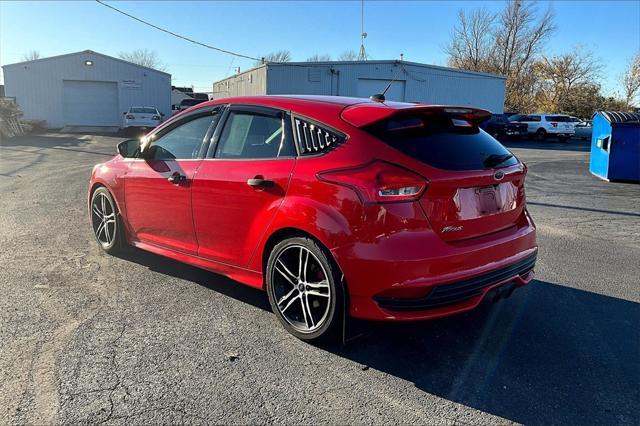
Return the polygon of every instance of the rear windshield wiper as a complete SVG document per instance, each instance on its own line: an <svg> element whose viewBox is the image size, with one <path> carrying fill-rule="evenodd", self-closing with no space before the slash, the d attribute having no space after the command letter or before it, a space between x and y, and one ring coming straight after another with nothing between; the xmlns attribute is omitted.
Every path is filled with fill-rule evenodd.
<svg viewBox="0 0 640 426"><path fill-rule="evenodd" d="M514 156L511 154L504 154L500 155L496 154L492 154L490 155L484 159L483 163L484 167L489 168L494 167L508 160Z"/></svg>

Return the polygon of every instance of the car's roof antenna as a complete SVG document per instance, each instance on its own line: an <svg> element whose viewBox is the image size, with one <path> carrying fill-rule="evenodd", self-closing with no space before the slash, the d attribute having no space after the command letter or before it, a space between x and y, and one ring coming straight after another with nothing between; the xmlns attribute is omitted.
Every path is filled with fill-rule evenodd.
<svg viewBox="0 0 640 426"><path fill-rule="evenodd" d="M369 97L370 100L375 102L384 103L386 100L385 95L388 90L395 81L396 81L395 73L394 71L394 75L392 79L386 87L383 92L378 94L374 94Z"/></svg>

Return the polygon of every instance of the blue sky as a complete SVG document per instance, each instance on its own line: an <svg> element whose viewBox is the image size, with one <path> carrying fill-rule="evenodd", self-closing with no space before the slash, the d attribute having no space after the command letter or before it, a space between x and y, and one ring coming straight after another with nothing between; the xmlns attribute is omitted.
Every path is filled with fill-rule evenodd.
<svg viewBox="0 0 640 426"><path fill-rule="evenodd" d="M38 50L42 56L51 56L89 49L115 57L119 52L142 48L154 49L166 64L175 85L194 85L197 90L210 90L212 82L226 76L233 67L250 68L253 61L235 58L194 45L147 27L94 2L2 2L0 6L0 64L19 62L24 53L32 49ZM259 56L278 49L290 49L294 60L304 60L315 53L327 53L335 57L344 50L360 48L360 1L298 2L221 2L151 1L129 2L110 3L127 12L174 31L213 45L254 56ZM366 41L366 49L374 59L397 59L402 51L406 60L441 65L446 65L446 56L443 52L459 9L469 10L482 6L498 11L505 4L501 1L424 1L392 2L367 0L365 4L365 30L369 35ZM604 63L603 86L608 94L620 89L618 81L629 57L640 48L640 1L564 1L538 2L541 9L551 6L554 10L558 29L544 50L549 53L561 53L580 45L593 51Z"/></svg>

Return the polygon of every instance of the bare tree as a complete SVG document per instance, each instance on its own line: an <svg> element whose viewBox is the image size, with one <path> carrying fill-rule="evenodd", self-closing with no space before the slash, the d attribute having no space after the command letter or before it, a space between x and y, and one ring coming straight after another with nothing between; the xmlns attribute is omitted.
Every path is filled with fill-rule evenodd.
<svg viewBox="0 0 640 426"><path fill-rule="evenodd" d="M358 53L353 50L348 50L343 52L338 56L338 60L341 61L353 61L357 60L358 56Z"/></svg>
<svg viewBox="0 0 640 426"><path fill-rule="evenodd" d="M500 14L498 26L495 32L496 49L495 54L496 65L498 72L508 76L511 71L518 71L535 59L543 44L555 29L552 10L548 8L538 19L538 11L536 2L524 2L520 0L513 0L508 3L504 11Z"/></svg>
<svg viewBox="0 0 640 426"><path fill-rule="evenodd" d="M640 52L637 52L631 59L622 77L625 100L628 108L632 108L635 99L640 93Z"/></svg>
<svg viewBox="0 0 640 426"><path fill-rule="evenodd" d="M483 8L472 10L471 14L466 14L463 9L458 11L458 24L454 26L450 44L445 48L445 52L449 55L448 64L453 67L465 69L473 71L490 71L493 42L492 32L495 15Z"/></svg>
<svg viewBox="0 0 640 426"><path fill-rule="evenodd" d="M166 71L167 67L158 57L156 51L146 49L137 49L130 52L120 52L118 56L122 59L132 63L136 64L161 71Z"/></svg>
<svg viewBox="0 0 640 426"><path fill-rule="evenodd" d="M545 13L540 14L536 3L519 0L510 0L502 12L494 15L481 8L468 13L460 11L458 15L458 22L453 31L451 41L444 50L448 55L448 62L451 66L478 71L494 73L506 76L506 109L526 112L533 107L531 100L535 85L535 74L532 73L533 65L540 56L540 52L544 43L554 30L552 9L547 9Z"/></svg>
<svg viewBox="0 0 640 426"><path fill-rule="evenodd" d="M314 54L314 55L306 59L306 62L316 62L331 61L331 56L328 54Z"/></svg>
<svg viewBox="0 0 640 426"><path fill-rule="evenodd" d="M39 51L35 50L31 50L27 52L22 56L23 61L31 61L36 60L41 58Z"/></svg>
<svg viewBox="0 0 640 426"><path fill-rule="evenodd" d="M591 92L593 87L599 87L598 80L602 67L601 62L596 59L591 52L587 51L580 47L575 47L570 53L549 57L543 56L534 69L539 78L536 99L538 106L547 111L554 112L566 111L566 106L562 104L568 101L573 93L586 90Z"/></svg>
<svg viewBox="0 0 640 426"><path fill-rule="evenodd" d="M495 39L494 64L497 73L507 76L507 94L506 105L508 109L519 110L525 109L530 98L531 86L535 84L529 73L533 64L539 56L542 46L555 29L552 10L548 8L538 19L537 3L531 2L525 3L521 0L517 0L509 2L500 16L498 26L495 32Z"/></svg>
<svg viewBox="0 0 640 426"><path fill-rule="evenodd" d="M266 55L262 56L261 60L254 62L256 66L266 63L273 62L278 63L291 62L291 52L288 50L280 50L278 51L272 52Z"/></svg>

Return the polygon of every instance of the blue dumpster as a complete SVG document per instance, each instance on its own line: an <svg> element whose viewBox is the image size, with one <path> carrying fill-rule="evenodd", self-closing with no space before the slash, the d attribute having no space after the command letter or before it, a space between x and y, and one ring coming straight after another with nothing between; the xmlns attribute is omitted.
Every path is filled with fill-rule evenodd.
<svg viewBox="0 0 640 426"><path fill-rule="evenodd" d="M640 113L605 111L597 111L593 117L590 163L590 172L599 178L609 181L633 181L640 182Z"/></svg>

